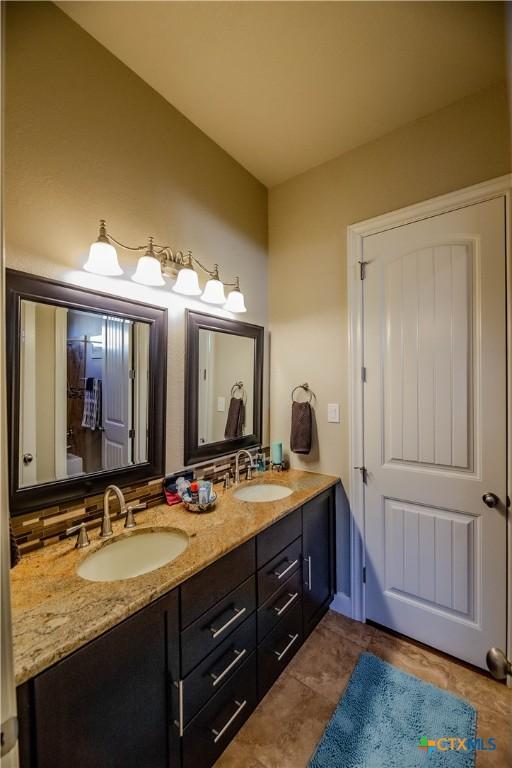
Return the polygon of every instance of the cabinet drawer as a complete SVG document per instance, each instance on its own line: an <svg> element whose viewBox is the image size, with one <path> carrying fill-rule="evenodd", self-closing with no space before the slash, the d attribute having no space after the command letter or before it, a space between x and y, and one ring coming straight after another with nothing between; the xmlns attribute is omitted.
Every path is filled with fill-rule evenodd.
<svg viewBox="0 0 512 768"><path fill-rule="evenodd" d="M220 601L185 630L181 634L182 664L182 677L186 675L213 650L219 646L256 608L256 588L255 577L251 576L243 584Z"/></svg>
<svg viewBox="0 0 512 768"><path fill-rule="evenodd" d="M183 629L193 622L206 611L255 572L255 539L251 539L185 582L181 587L181 628Z"/></svg>
<svg viewBox="0 0 512 768"><path fill-rule="evenodd" d="M266 603L259 608L257 614L258 642L260 642L276 624L290 612L296 605L301 603L302 595L302 570L299 568L274 595L269 598Z"/></svg>
<svg viewBox="0 0 512 768"><path fill-rule="evenodd" d="M258 647L258 688L259 700L263 697L291 659L302 643L302 611L300 603L272 630Z"/></svg>
<svg viewBox="0 0 512 768"><path fill-rule="evenodd" d="M302 555L302 539L299 537L271 560L262 568L258 572L258 606L263 605L284 583L293 573L301 567Z"/></svg>
<svg viewBox="0 0 512 768"><path fill-rule="evenodd" d="M302 534L302 522L301 509L298 509L275 523L257 536L256 542L257 562L257 569L265 564L299 536Z"/></svg>
<svg viewBox="0 0 512 768"><path fill-rule="evenodd" d="M222 688L238 671L248 658L256 646L256 616L254 612L249 618L201 662L183 681L183 717L184 723L188 723L208 700Z"/></svg>
<svg viewBox="0 0 512 768"><path fill-rule="evenodd" d="M183 768L210 768L254 709L257 703L256 664L256 652L252 654L233 677L203 708L185 729L183 739Z"/></svg>

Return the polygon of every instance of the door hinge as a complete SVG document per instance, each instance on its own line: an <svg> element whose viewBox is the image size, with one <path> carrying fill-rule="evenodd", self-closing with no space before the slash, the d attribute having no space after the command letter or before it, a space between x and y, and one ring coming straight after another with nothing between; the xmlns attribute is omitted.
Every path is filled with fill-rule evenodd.
<svg viewBox="0 0 512 768"><path fill-rule="evenodd" d="M361 379L364 384L366 381L366 372L367 374L366 368L367 367L363 366L361 368Z"/></svg>
<svg viewBox="0 0 512 768"><path fill-rule="evenodd" d="M130 429L129 432L129 438L134 438L135 436L135 429Z"/></svg>
<svg viewBox="0 0 512 768"><path fill-rule="evenodd" d="M130 369L129 372L129 379L135 379L135 371L134 369Z"/></svg>
<svg viewBox="0 0 512 768"><path fill-rule="evenodd" d="M354 469L356 469L360 471L362 480L364 484L367 484L367 480L368 472L365 466L355 466Z"/></svg>
<svg viewBox="0 0 512 768"><path fill-rule="evenodd" d="M366 584L366 566L363 566L362 571L362 583L365 584Z"/></svg>
<svg viewBox="0 0 512 768"><path fill-rule="evenodd" d="M358 262L360 269L360 280L364 280L366 276L366 267L369 262L362 260Z"/></svg>

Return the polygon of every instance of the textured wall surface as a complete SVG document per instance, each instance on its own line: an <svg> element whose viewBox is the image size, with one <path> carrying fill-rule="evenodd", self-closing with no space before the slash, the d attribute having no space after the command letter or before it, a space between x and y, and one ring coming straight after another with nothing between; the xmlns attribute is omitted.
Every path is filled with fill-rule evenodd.
<svg viewBox="0 0 512 768"><path fill-rule="evenodd" d="M206 311L208 305L186 300L170 292L171 283L158 290L136 285L129 279L136 262L126 251L118 251L126 272L121 278L101 278L81 271L90 244L97 236L98 219L105 218L114 237L131 244L145 244L149 235L176 248L189 249L208 266L218 261L224 281L239 275L248 310L243 320L266 326L267 312L267 191L262 185L151 88L51 3L10 3L6 9L6 48L5 205L7 266L169 308L167 432L167 470L182 466L184 371L184 307L189 306ZM268 426L268 372L265 377L264 425Z"/></svg>

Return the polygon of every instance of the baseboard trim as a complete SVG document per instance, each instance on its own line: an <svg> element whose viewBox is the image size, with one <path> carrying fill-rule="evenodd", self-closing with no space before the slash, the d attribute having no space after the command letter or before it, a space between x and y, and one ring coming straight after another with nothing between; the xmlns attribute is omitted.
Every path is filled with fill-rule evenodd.
<svg viewBox="0 0 512 768"><path fill-rule="evenodd" d="M339 592L334 595L334 598L330 605L330 609L336 612L346 616L352 619L352 601L350 597L344 593Z"/></svg>

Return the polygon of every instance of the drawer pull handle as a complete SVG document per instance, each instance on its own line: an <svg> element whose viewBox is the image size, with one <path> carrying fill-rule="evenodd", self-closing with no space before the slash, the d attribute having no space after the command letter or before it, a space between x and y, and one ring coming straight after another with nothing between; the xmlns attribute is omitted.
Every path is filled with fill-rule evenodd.
<svg viewBox="0 0 512 768"><path fill-rule="evenodd" d="M246 653L246 648L241 651L234 649L235 657L228 665L220 674L210 673L210 676L213 680L213 687L216 687L222 680L242 659Z"/></svg>
<svg viewBox="0 0 512 768"><path fill-rule="evenodd" d="M307 585L310 592L312 588L312 560L311 556L308 556L303 559L307 561L308 567L308 576Z"/></svg>
<svg viewBox="0 0 512 768"><path fill-rule="evenodd" d="M282 660L289 650L297 640L299 636L298 633L294 635L289 635L290 641L283 650L284 651L278 652L280 651L274 651L278 659L278 662Z"/></svg>
<svg viewBox="0 0 512 768"><path fill-rule="evenodd" d="M243 614L246 612L246 606L240 609L234 608L234 614L224 625L217 629L213 626L210 627L210 630L214 639L221 635L225 630Z"/></svg>
<svg viewBox="0 0 512 768"><path fill-rule="evenodd" d="M298 592L294 593L287 593L289 594L289 598L285 604L280 608L276 606L274 606L274 610L276 611L277 616L279 616L283 614L291 604L295 601L298 596Z"/></svg>
<svg viewBox="0 0 512 768"><path fill-rule="evenodd" d="M247 699L242 702L235 700L235 704L238 706L235 712L229 719L220 731L215 730L217 729L212 729L212 733L214 736L215 745L228 729L245 707L247 703Z"/></svg>
<svg viewBox="0 0 512 768"><path fill-rule="evenodd" d="M282 579L294 566L298 564L298 559L296 559L288 565L284 570L280 572L276 570L273 575L277 576L278 580Z"/></svg>

